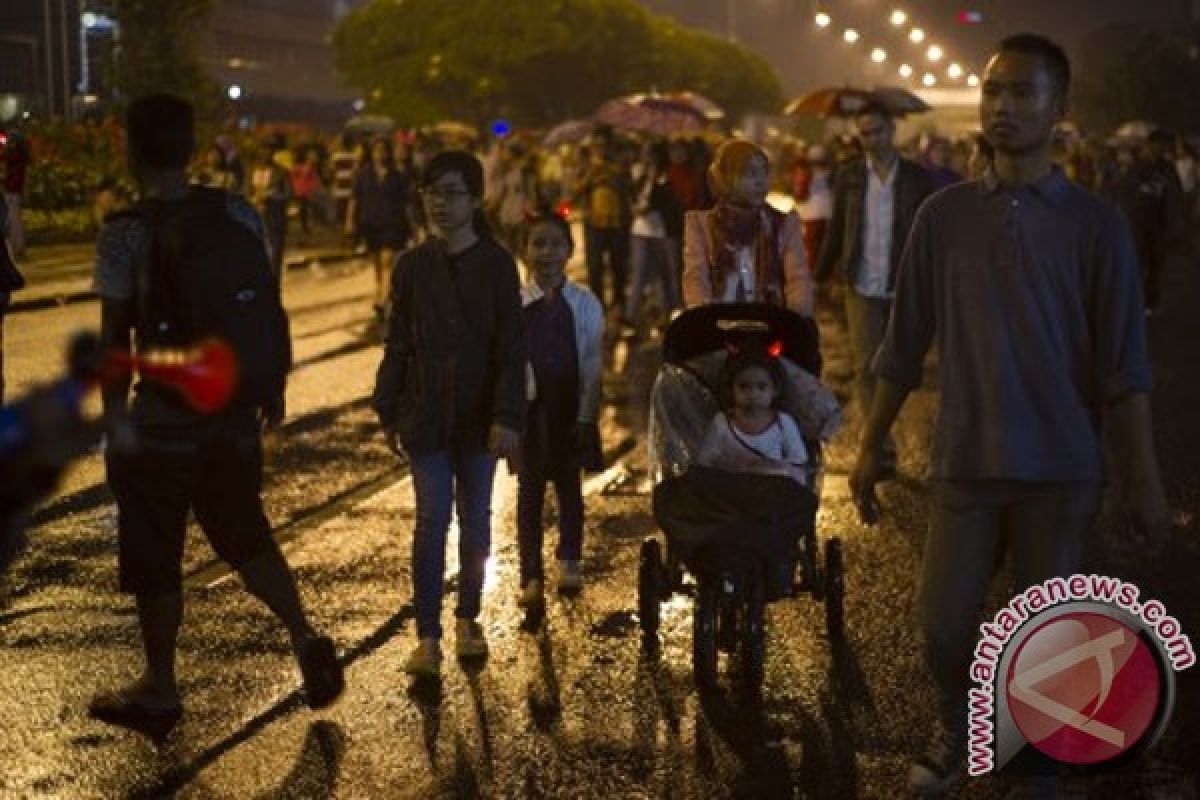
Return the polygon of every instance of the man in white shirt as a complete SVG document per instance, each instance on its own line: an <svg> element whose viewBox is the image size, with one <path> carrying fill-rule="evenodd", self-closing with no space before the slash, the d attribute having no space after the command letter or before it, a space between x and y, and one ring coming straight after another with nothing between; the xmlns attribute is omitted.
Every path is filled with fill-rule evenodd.
<svg viewBox="0 0 1200 800"><path fill-rule="evenodd" d="M823 282L837 269L846 279L845 305L856 374L855 390L860 409L869 410L874 390L874 380L869 364L886 331L894 290L897 265L917 210L932 188L929 176L920 166L899 156L894 144L895 127L893 119L881 109L871 109L857 116L854 123L866 158L850 163L838 171L835 185L833 215L815 268L815 279ZM895 474L895 446L890 440L885 446L884 476Z"/></svg>

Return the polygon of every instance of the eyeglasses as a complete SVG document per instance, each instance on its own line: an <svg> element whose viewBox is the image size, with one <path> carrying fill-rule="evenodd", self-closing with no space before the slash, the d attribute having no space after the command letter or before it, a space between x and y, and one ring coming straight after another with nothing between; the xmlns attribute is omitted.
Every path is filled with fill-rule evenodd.
<svg viewBox="0 0 1200 800"><path fill-rule="evenodd" d="M469 196L470 192L466 190L455 187L448 187L444 188L434 187L426 187L421 190L423 196L428 200L438 199L444 202L449 202L459 200Z"/></svg>

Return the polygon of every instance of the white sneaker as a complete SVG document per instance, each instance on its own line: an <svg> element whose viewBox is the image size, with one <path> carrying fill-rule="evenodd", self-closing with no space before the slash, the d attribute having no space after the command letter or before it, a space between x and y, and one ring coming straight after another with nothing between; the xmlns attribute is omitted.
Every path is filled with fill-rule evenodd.
<svg viewBox="0 0 1200 800"><path fill-rule="evenodd" d="M488 646L481 627L475 620L458 619L456 625L456 654L458 658L485 658L488 654Z"/></svg>
<svg viewBox="0 0 1200 800"><path fill-rule="evenodd" d="M558 587L559 591L579 591L582 587L582 582L580 566L580 562L573 560L563 560L559 562L560 571L559 569Z"/></svg>
<svg viewBox="0 0 1200 800"><path fill-rule="evenodd" d="M441 659L442 657L439 640L434 638L422 638L405 663L404 668L405 673L414 677L436 678L440 676Z"/></svg>
<svg viewBox="0 0 1200 800"><path fill-rule="evenodd" d="M518 599L518 607L526 610L539 608L544 604L543 589L543 581L535 579L527 582L521 592Z"/></svg>

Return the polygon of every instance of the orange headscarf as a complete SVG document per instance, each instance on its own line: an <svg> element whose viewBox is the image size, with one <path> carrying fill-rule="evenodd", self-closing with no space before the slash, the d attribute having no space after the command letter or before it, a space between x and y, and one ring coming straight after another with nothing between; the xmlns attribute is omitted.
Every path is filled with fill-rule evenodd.
<svg viewBox="0 0 1200 800"><path fill-rule="evenodd" d="M751 158L758 156L769 164L769 157L761 147L747 140L732 138L721 143L715 152L713 161L708 172L709 183L715 197L719 200L728 200L742 177Z"/></svg>

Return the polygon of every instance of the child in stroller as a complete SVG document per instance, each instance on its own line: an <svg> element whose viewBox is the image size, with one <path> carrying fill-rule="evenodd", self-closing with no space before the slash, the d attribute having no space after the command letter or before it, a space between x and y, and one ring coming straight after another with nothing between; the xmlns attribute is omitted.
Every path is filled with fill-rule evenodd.
<svg viewBox="0 0 1200 800"><path fill-rule="evenodd" d="M692 309L673 321L664 339L664 364L654 383L650 424L651 468L655 478L654 511L665 538L650 537L643 543L639 569L639 612L646 644L656 645L660 603L684 588L684 570L695 578L693 665L697 686L705 691L716 686L720 653L728 653L741 689L756 697L761 687L764 656L764 605L801 589L824 601L831 636L840 636L843 592L840 542L831 538L819 559L815 523L820 481L821 447L841 421L836 399L815 377L820 368L816 323L780 308L756 304L717 304ZM763 452L762 457L730 461L715 444L723 421L717 410L722 376L731 381L750 361L784 376L777 405L795 419L802 443L787 450L789 464ZM765 417L784 420L783 412L776 417L768 406ZM792 583L799 563L801 583Z"/></svg>

